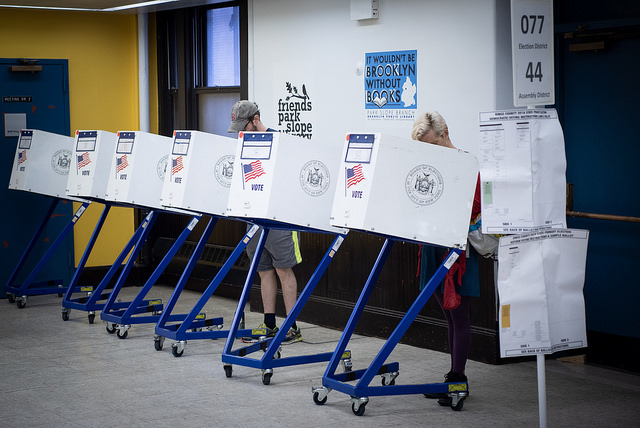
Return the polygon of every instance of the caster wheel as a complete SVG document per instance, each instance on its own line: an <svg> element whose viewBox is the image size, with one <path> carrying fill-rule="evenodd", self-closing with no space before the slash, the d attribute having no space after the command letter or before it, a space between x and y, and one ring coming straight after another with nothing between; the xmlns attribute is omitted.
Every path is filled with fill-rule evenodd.
<svg viewBox="0 0 640 428"><path fill-rule="evenodd" d="M106 326L106 330L109 334L113 334L116 332L116 328L115 324L107 323Z"/></svg>
<svg viewBox="0 0 640 428"><path fill-rule="evenodd" d="M8 303L12 304L15 303L15 296L12 294L7 294Z"/></svg>
<svg viewBox="0 0 640 428"><path fill-rule="evenodd" d="M357 416L361 416L364 414L365 410L365 404L361 404L357 410L356 409L355 403L352 403L352 412Z"/></svg>
<svg viewBox="0 0 640 428"><path fill-rule="evenodd" d="M269 385L270 383L271 378L273 374L274 373L266 372L262 374L262 383L265 385Z"/></svg>
<svg viewBox="0 0 640 428"><path fill-rule="evenodd" d="M128 331L123 332L123 333L119 330L117 330L117 337L120 339L126 339L128 335Z"/></svg>
<svg viewBox="0 0 640 428"><path fill-rule="evenodd" d="M225 374L227 378L231 378L232 376L232 366L230 365L225 365L224 368Z"/></svg>
<svg viewBox="0 0 640 428"><path fill-rule="evenodd" d="M317 392L316 391L313 395L313 400L315 404L320 405L324 405L327 401L328 396L325 396L321 401L319 398L319 393Z"/></svg>
<svg viewBox="0 0 640 428"><path fill-rule="evenodd" d="M23 309L26 305L27 297L25 296L21 296L23 297L16 298L16 304L18 309Z"/></svg>
<svg viewBox="0 0 640 428"><path fill-rule="evenodd" d="M95 314L88 314L88 320L89 324L94 324L95 316Z"/></svg>
<svg viewBox="0 0 640 428"><path fill-rule="evenodd" d="M464 399L459 399L456 405L453 405L453 401L450 406L453 411L461 411L463 408Z"/></svg>
<svg viewBox="0 0 640 428"><path fill-rule="evenodd" d="M382 386L395 385L395 379L391 380L388 384L387 382L387 379L384 377L382 377L381 382Z"/></svg>
<svg viewBox="0 0 640 428"><path fill-rule="evenodd" d="M163 349L164 339L164 338L159 337L154 340L154 346L156 351L160 351Z"/></svg>
<svg viewBox="0 0 640 428"><path fill-rule="evenodd" d="M69 319L69 312L65 312L67 311L63 312L62 313L62 320L64 321L68 321Z"/></svg>
<svg viewBox="0 0 640 428"><path fill-rule="evenodd" d="M172 347L172 353L174 357L181 357L183 355L184 351L184 350L179 351L177 348L178 347Z"/></svg>

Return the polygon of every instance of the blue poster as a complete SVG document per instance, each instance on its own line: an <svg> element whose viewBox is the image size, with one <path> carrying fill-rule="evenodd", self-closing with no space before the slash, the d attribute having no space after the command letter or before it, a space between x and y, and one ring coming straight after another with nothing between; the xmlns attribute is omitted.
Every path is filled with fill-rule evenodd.
<svg viewBox="0 0 640 428"><path fill-rule="evenodd" d="M364 84L365 88L365 107L368 119L397 119L414 120L417 107L417 50L398 51L369 53L365 54Z"/></svg>

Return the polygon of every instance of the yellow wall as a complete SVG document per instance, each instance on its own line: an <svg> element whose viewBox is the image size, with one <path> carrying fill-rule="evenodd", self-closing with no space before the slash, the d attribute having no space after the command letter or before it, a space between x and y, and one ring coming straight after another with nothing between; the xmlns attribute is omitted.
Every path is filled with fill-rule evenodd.
<svg viewBox="0 0 640 428"><path fill-rule="evenodd" d="M137 46L137 16L132 14L90 13L80 12L0 9L0 57L13 58L69 59L70 130L74 134L77 129L95 129L113 132L139 129L138 73ZM134 220L132 208L118 208L112 210L86 266L97 266L110 265L133 233ZM74 229L75 260L77 265L103 206L93 202ZM152 132L157 129L157 114L152 114L151 122ZM152 99L157 100L156 85L151 83ZM155 82L155 67L150 67L150 74ZM155 43L150 50L155 64Z"/></svg>

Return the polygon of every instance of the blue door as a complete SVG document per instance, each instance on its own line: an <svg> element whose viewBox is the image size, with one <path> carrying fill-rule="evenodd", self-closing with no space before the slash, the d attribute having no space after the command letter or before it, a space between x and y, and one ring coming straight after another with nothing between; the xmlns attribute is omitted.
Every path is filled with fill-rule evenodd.
<svg viewBox="0 0 640 428"><path fill-rule="evenodd" d="M9 182L18 138L12 121L26 119L26 128L35 129L70 136L68 80L68 60L32 60L0 58L0 112L3 119L0 150L0 255L0 297L5 297L4 287L51 203L53 198L33 193L8 189ZM19 285L73 215L71 203L60 203L35 247L28 261L14 285ZM73 234L69 234L65 241L49 261L36 280L41 281L62 279L64 285L69 283L73 269Z"/></svg>
<svg viewBox="0 0 640 428"><path fill-rule="evenodd" d="M589 214L602 214L627 218L619 220L596 218L568 217L568 227L590 230L585 286L584 290L589 347L586 356L600 354L593 361L632 370L640 370L636 344L640 343L640 318L637 314L640 297L640 278L638 271L640 256L640 223L630 221L640 216L640 177L637 166L640 155L637 126L639 117L640 80L638 76L638 62L640 50L639 26L632 31L627 28L605 27L605 23L597 22L582 27L592 29L592 34L581 34L574 30L577 26L566 26L572 29L571 38L560 34L559 45L561 79L558 85L560 92L560 112L565 134L567 162L567 182L573 186L573 211Z"/></svg>

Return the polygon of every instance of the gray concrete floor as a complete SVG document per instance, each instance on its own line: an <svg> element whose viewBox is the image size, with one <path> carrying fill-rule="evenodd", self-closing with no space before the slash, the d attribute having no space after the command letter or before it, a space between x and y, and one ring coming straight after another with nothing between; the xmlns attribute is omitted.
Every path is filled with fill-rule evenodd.
<svg viewBox="0 0 640 428"><path fill-rule="evenodd" d="M167 339L161 351L155 351L153 339L155 324L134 324L125 340L108 333L98 313L94 324L89 324L86 312L72 310L68 321L62 321L60 297L51 295L29 297L25 309L20 309L4 300L0 301L0 426L13 427L194 427L336 427L340 426L539 427L536 362L515 363L497 366L470 361L467 367L471 394L461 411L454 411L420 395L372 396L362 417L353 415L349 396L337 391L330 392L325 405L313 403L311 388L321 385L327 362L275 368L269 385L263 385L259 369L235 365L232 377L226 378L221 359L225 339L189 341L182 357L176 358L171 353L172 340ZM546 360L547 402L547 423L549 427L597 427L640 426L640 376L569 361ZM449 370L447 354L399 344L388 360L401 363L396 385L441 382L443 374ZM304 341L281 348L283 357L334 351L341 332L301 322ZM385 341L355 335L349 343L355 369L366 368ZM226 328L230 325L238 302L213 296L204 309L208 316L224 316ZM192 308L200 294L185 290L174 313L184 313ZM147 297L169 299L172 289L156 285ZM133 287L123 289L119 297L129 302L140 290ZM263 315L247 312L247 327L258 326Z"/></svg>

